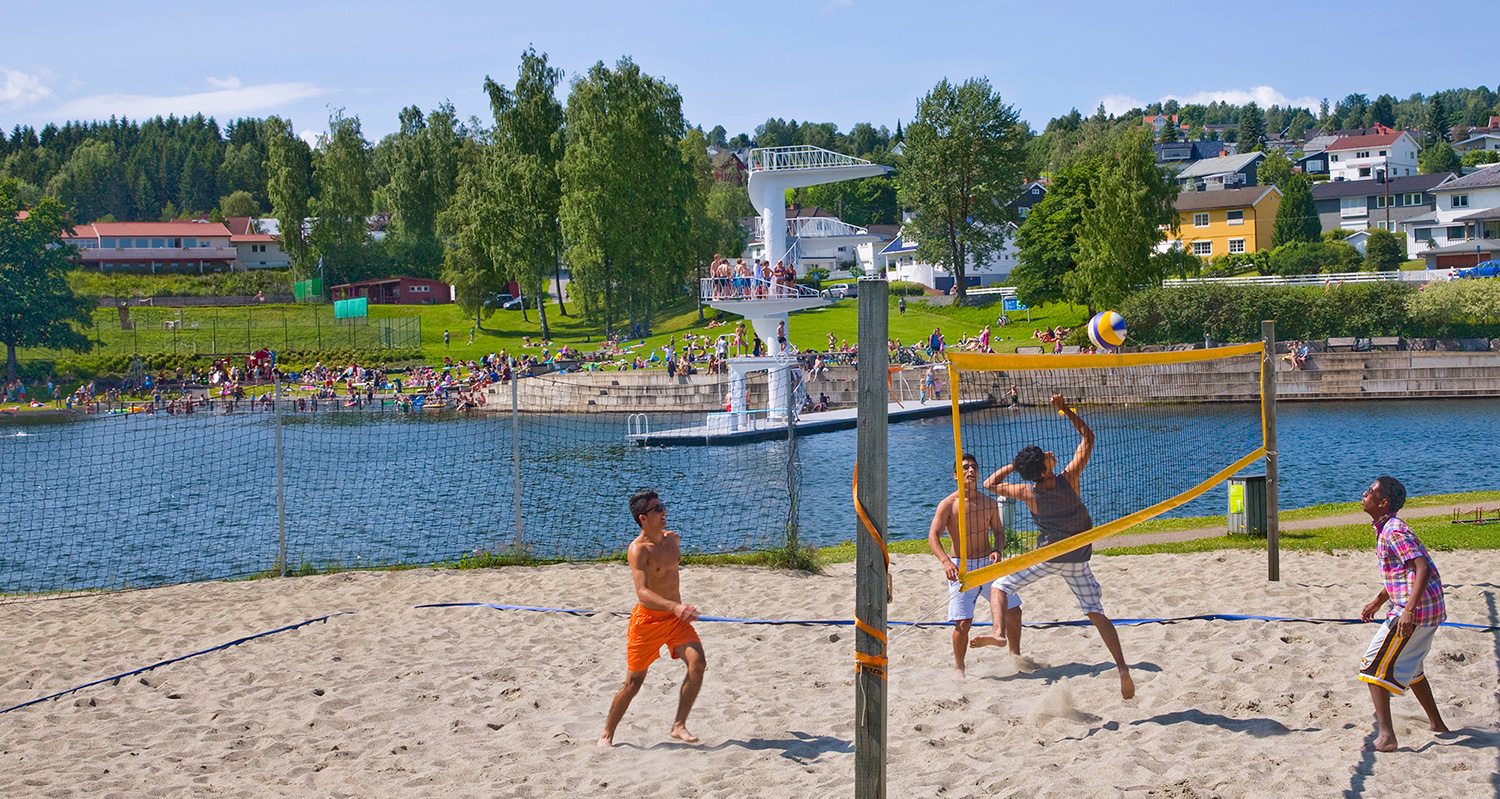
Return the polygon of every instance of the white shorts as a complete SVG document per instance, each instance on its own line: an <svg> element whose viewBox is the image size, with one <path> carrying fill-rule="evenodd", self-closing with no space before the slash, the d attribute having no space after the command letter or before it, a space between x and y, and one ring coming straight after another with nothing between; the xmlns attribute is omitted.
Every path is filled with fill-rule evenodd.
<svg viewBox="0 0 1500 799"><path fill-rule="evenodd" d="M982 594L988 602L993 581L989 581L964 591L959 582L949 580L949 604L948 621L972 620L978 597ZM966 571L973 571L991 564L988 557L966 559ZM1007 608L1020 607L1021 602L1019 597L1013 594L1008 597Z"/></svg>
<svg viewBox="0 0 1500 799"><path fill-rule="evenodd" d="M1102 589L1093 575L1088 561L1055 563L1045 562L1004 577L998 583L996 587L1014 597L1017 590L1045 577L1055 575L1062 576L1078 601L1084 614L1103 613L1102 598Z"/></svg>
<svg viewBox="0 0 1500 799"><path fill-rule="evenodd" d="M1425 679L1423 660L1430 649L1436 626L1417 626L1408 637L1402 637L1398 631L1399 617L1391 616L1385 621L1376 632L1362 660L1358 679L1367 683L1378 685L1396 695L1402 695L1410 685Z"/></svg>

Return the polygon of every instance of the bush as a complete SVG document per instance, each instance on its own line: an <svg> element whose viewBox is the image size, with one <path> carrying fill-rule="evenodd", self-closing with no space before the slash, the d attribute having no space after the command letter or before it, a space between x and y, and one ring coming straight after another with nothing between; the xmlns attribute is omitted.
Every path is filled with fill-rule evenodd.
<svg viewBox="0 0 1500 799"><path fill-rule="evenodd" d="M252 296L260 292L272 295L289 295L293 293L290 272L283 270L260 270L248 272L224 273L200 276L183 274L153 275L109 274L74 269L68 276L69 285L80 295L95 297L172 297L195 296Z"/></svg>
<svg viewBox="0 0 1500 799"><path fill-rule="evenodd" d="M1500 281L1458 281L1448 284L1431 284L1419 290L1400 282L1344 284L1325 291L1324 287L1193 285L1177 288L1148 289L1130 296L1118 309L1129 326L1131 341L1138 344L1166 344L1202 341L1205 335L1219 341L1251 341L1259 339L1261 319L1276 320L1278 339L1320 339L1343 336L1464 337L1500 337Z"/></svg>
<svg viewBox="0 0 1500 799"><path fill-rule="evenodd" d="M1366 246L1366 263L1373 271L1396 271L1405 260L1405 239L1389 231L1377 228L1369 231Z"/></svg>
<svg viewBox="0 0 1500 799"><path fill-rule="evenodd" d="M927 287L920 283L901 281L890 281L889 286L890 295L925 296Z"/></svg>
<svg viewBox="0 0 1500 799"><path fill-rule="evenodd" d="M1362 260L1358 250L1343 241L1333 242L1293 242L1277 248L1270 253L1268 263L1270 273L1282 276L1307 275L1323 272L1337 272L1358 271Z"/></svg>

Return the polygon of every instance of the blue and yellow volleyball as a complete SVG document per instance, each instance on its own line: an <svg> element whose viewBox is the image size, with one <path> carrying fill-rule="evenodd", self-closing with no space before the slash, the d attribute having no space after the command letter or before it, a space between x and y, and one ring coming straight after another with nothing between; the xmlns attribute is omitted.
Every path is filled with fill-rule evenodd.
<svg viewBox="0 0 1500 799"><path fill-rule="evenodd" d="M1124 319L1114 311L1102 311L1090 319L1087 326L1088 337L1097 347L1109 350L1115 350L1122 346L1127 334L1127 329Z"/></svg>

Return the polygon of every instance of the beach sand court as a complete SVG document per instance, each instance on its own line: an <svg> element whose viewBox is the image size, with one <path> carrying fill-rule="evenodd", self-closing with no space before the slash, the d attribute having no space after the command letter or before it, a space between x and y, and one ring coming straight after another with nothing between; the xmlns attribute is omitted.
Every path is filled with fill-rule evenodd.
<svg viewBox="0 0 1500 799"><path fill-rule="evenodd" d="M0 707L8 707L88 682L311 618L348 613L0 715L0 796L583 797L852 796L854 713L853 628L698 622L709 669L689 726L703 744L688 747L667 738L684 667L669 657L655 663L608 750L594 745L624 672L626 618L413 605L476 602L628 612L635 598L623 563L459 571L362 572L289 579L197 584L124 593L0 604ZM1026 671L996 649L970 651L968 680L953 680L949 627L891 628L888 779L891 797L1124 796L1128 797L1417 796L1500 797L1500 635L1446 627L1438 632L1426 669L1452 735L1435 736L1410 695L1392 702L1402 751L1378 755L1362 751L1375 730L1368 690L1354 675L1375 626L1251 621L1193 621L1119 628L1138 691L1122 701L1107 652L1090 626L1027 630L1022 642L1038 668ZM1266 583L1264 554L1236 552L1094 558L1107 613L1118 620L1218 613L1351 618L1379 590L1374 554L1283 554L1281 583ZM773 619L852 619L854 566L845 562L817 576L738 567L684 567L682 595L705 615ZM1447 585L1449 621L1495 625L1500 606L1500 551L1434 553ZM892 620L942 620L946 586L931 556L895 556ZM1028 622L1079 619L1078 607L1061 580L1052 578L1023 591Z"/></svg>

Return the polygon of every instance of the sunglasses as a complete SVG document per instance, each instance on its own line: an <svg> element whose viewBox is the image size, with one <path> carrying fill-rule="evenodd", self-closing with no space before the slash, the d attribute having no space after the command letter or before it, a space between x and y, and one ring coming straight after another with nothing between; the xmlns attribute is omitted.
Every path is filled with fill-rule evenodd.
<svg viewBox="0 0 1500 799"><path fill-rule="evenodd" d="M659 501L644 510L647 514L655 512L665 512L666 508L665 504Z"/></svg>

